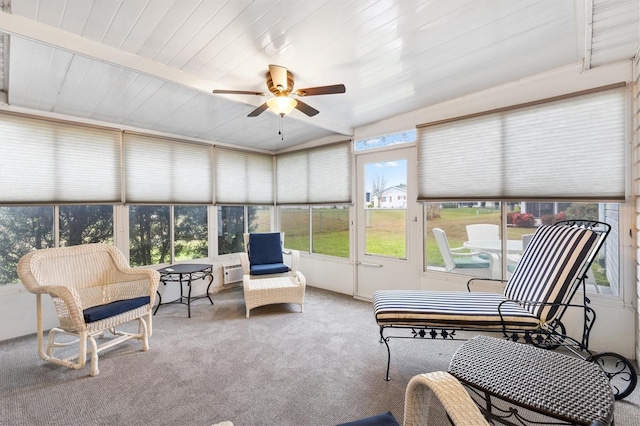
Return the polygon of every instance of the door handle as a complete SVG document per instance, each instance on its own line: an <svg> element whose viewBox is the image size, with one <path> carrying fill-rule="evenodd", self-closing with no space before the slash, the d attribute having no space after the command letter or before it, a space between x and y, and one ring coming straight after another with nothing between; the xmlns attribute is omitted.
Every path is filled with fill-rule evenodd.
<svg viewBox="0 0 640 426"><path fill-rule="evenodd" d="M358 265L373 267L383 267L383 265L381 264L375 263L361 262L359 261L355 263Z"/></svg>

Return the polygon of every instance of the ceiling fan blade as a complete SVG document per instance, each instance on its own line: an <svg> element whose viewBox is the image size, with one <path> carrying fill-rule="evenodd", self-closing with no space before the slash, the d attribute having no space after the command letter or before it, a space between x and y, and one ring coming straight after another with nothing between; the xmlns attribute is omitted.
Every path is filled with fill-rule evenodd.
<svg viewBox="0 0 640 426"><path fill-rule="evenodd" d="M214 95L215 94L237 94L254 95L263 96L266 95L262 92L252 91L232 90L213 90Z"/></svg>
<svg viewBox="0 0 640 426"><path fill-rule="evenodd" d="M307 115L311 117L316 115L320 112L319 111L305 103L299 100L297 100L297 104L296 104L295 108Z"/></svg>
<svg viewBox="0 0 640 426"><path fill-rule="evenodd" d="M282 90L286 90L288 86L287 82L287 69L284 67L276 65L269 65L269 71L273 84L273 86Z"/></svg>
<svg viewBox="0 0 640 426"><path fill-rule="evenodd" d="M268 108L268 106L266 102L265 102L249 114L248 113L248 117L254 117L258 116Z"/></svg>
<svg viewBox="0 0 640 426"><path fill-rule="evenodd" d="M307 88L297 90L295 93L298 96L310 96L332 94L338 94L346 92L346 87L342 84L336 84L338 85L323 86Z"/></svg>

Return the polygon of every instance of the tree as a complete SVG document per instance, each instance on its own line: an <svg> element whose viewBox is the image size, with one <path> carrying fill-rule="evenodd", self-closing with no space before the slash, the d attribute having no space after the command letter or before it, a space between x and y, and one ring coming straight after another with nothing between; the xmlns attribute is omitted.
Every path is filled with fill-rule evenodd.
<svg viewBox="0 0 640 426"><path fill-rule="evenodd" d="M18 282L16 267L19 260L23 255L32 250L53 247L54 243L53 230L53 207L0 207L0 284Z"/></svg>
<svg viewBox="0 0 640 426"><path fill-rule="evenodd" d="M100 206L61 206L59 210L60 218L60 235L61 245L70 246L93 243L108 243L113 241L113 207L109 205L104 205Z"/></svg>
<svg viewBox="0 0 640 426"><path fill-rule="evenodd" d="M169 261L170 247L169 228L170 224L169 206L130 206L130 262L131 266L149 265L161 263L165 263Z"/></svg>
<svg viewBox="0 0 640 426"><path fill-rule="evenodd" d="M377 207L380 207L381 197L382 192L386 189L387 183L387 176L376 173L372 178L371 186L372 190L372 196L376 196L378 203Z"/></svg>

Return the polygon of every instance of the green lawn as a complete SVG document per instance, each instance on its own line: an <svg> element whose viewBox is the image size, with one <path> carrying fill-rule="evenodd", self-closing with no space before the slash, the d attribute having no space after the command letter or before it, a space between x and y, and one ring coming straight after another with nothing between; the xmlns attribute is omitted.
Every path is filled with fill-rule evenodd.
<svg viewBox="0 0 640 426"><path fill-rule="evenodd" d="M435 227L442 228L446 233L451 248L460 247L467 240L466 225L480 223L500 224L500 211L495 209L463 207L459 208L441 208L441 217L427 221L426 259L429 266L443 267L444 263L439 249L431 231ZM371 209L366 212L367 230L367 253L398 257L406 257L404 224L406 211L398 209ZM313 210L313 253L349 258L349 240L348 209L319 208ZM285 234L285 244L287 248L305 251L309 251L309 214L306 208L289 208L283 210L281 217ZM507 227L507 238L511 240L521 239L522 235L533 233L535 228L525 228ZM591 272L600 285L608 285L604 271L599 265L594 265Z"/></svg>

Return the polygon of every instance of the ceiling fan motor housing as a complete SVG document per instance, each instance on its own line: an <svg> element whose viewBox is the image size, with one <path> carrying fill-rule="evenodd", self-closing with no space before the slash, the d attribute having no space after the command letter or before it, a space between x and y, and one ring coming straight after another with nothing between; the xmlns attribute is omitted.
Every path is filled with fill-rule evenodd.
<svg viewBox="0 0 640 426"><path fill-rule="evenodd" d="M294 84L293 76L291 72L288 71L286 72L287 80L286 82L287 86L286 88L277 86L275 86L270 72L267 72L266 76L267 80L267 86L270 92L277 96L279 95L283 95L287 96L292 92Z"/></svg>

